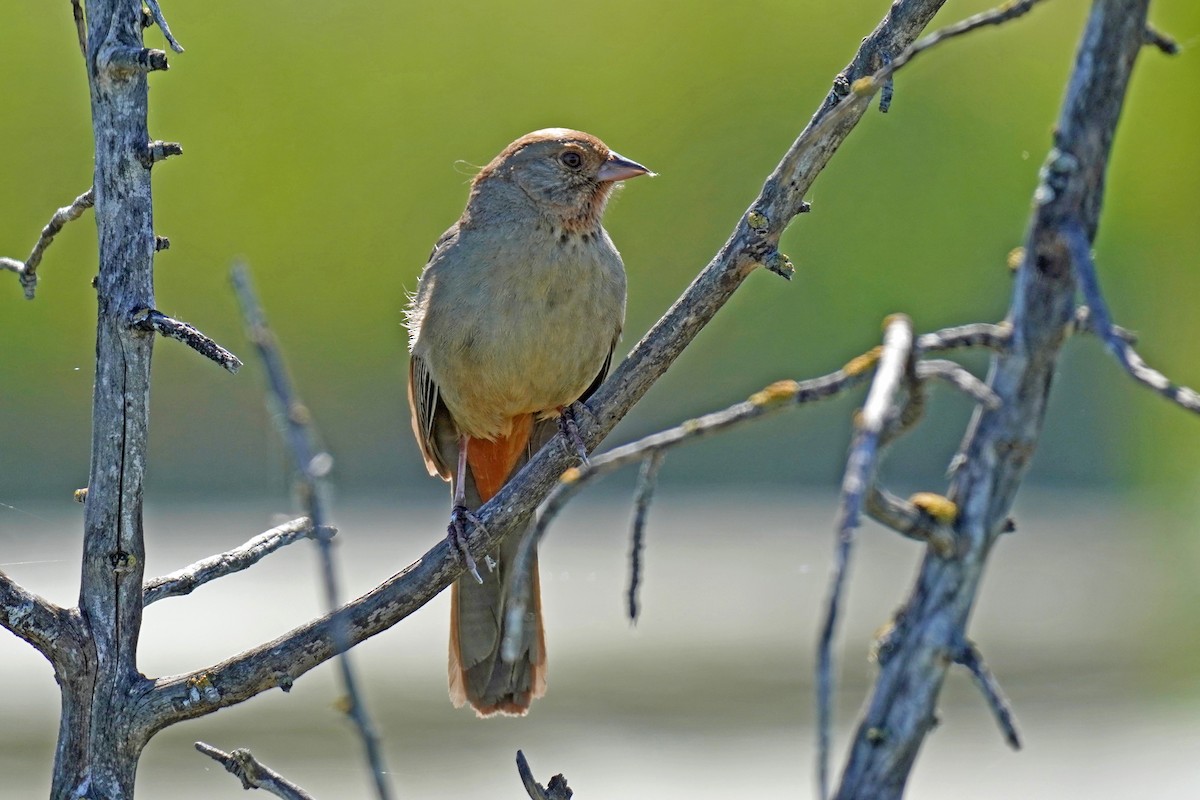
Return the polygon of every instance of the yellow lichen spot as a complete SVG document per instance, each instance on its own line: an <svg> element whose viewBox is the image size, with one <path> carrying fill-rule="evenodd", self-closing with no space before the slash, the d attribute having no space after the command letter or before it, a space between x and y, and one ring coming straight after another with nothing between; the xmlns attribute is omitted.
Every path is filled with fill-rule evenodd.
<svg viewBox="0 0 1200 800"><path fill-rule="evenodd" d="M353 709L353 705L348 695L342 695L334 701L332 705L335 710L346 715L350 715Z"/></svg>
<svg viewBox="0 0 1200 800"><path fill-rule="evenodd" d="M1006 257L1006 264L1008 269L1014 272L1018 270L1023 262L1025 257L1025 249L1022 245L1011 250Z"/></svg>
<svg viewBox="0 0 1200 800"><path fill-rule="evenodd" d="M747 222L750 228L756 231L762 231L767 229L769 225L769 220L767 216L756 209L750 211L747 215Z"/></svg>
<svg viewBox="0 0 1200 800"><path fill-rule="evenodd" d="M80 489L75 490L73 494L74 501L81 504L86 502L89 488L85 487Z"/></svg>
<svg viewBox="0 0 1200 800"><path fill-rule="evenodd" d="M201 673L200 675L188 679L187 686L199 689L206 689L211 687L212 683L208 673Z"/></svg>
<svg viewBox="0 0 1200 800"><path fill-rule="evenodd" d="M906 314L900 313L894 313L886 316L882 323L881 329L885 331L894 323L905 322L911 324L911 320Z"/></svg>
<svg viewBox="0 0 1200 800"><path fill-rule="evenodd" d="M581 473L579 469L575 467L571 467L564 471L560 477L560 483L569 485L578 481L581 476Z"/></svg>
<svg viewBox="0 0 1200 800"><path fill-rule="evenodd" d="M909 502L941 524L952 524L957 517L958 507L954 502L942 495L929 492L921 492L913 495L909 498Z"/></svg>
<svg viewBox="0 0 1200 800"><path fill-rule="evenodd" d="M856 409L852 414L851 420L853 427L860 430L863 426L864 418L863 409Z"/></svg>
<svg viewBox="0 0 1200 800"><path fill-rule="evenodd" d="M876 346L870 350L852 359L843 366L842 371L851 376L856 376L861 374L874 367L878 361L882 353L882 346Z"/></svg>
<svg viewBox="0 0 1200 800"><path fill-rule="evenodd" d="M771 384L750 396L748 401L753 405L762 407L793 399L800 386L795 380L781 380Z"/></svg>
<svg viewBox="0 0 1200 800"><path fill-rule="evenodd" d="M867 76L854 81L851 86L852 92L859 96L864 96L869 95L875 92L877 87L873 77Z"/></svg>
<svg viewBox="0 0 1200 800"><path fill-rule="evenodd" d="M694 432L701 427L699 421L696 419L689 419L680 424L685 432L690 433Z"/></svg>

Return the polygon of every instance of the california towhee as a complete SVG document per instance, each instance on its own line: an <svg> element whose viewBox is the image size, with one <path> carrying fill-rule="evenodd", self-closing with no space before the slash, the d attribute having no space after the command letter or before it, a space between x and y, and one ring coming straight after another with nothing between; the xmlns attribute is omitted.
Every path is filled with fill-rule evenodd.
<svg viewBox="0 0 1200 800"><path fill-rule="evenodd" d="M411 356L408 395L414 432L429 472L452 482L454 505L449 532L452 543L465 553L465 520L475 522L471 512L496 494L510 475L556 431L557 421L573 402L587 398L605 377L623 324L626 284L622 260L600 220L616 182L653 172L615 153L591 134L566 129L545 129L515 140L474 177L463 216L438 239L407 312ZM480 716L502 713L521 715L545 690L545 651L536 561L520 657L509 665L499 657L508 574L520 537L511 535L490 557L483 579L464 576L452 586L449 664L449 693L456 708L469 701Z"/></svg>

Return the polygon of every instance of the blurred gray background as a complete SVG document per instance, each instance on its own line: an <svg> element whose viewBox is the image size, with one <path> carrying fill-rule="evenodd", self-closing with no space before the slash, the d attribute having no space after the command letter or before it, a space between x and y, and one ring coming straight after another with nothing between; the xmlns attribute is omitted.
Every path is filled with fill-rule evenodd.
<svg viewBox="0 0 1200 800"><path fill-rule="evenodd" d="M888 2L671 2L366 4L265 2L166 6L173 30L188 49L151 80L151 134L183 143L186 155L155 168L156 228L173 243L157 260L158 306L206 330L250 362L232 377L170 341L157 345L147 506L148 571L160 574L243 541L292 509L284 459L225 276L233 258L246 257L298 383L332 450L347 592L360 593L421 555L443 532L447 489L425 475L408 428L401 309L436 236L460 214L470 174L520 133L553 124L585 128L662 175L626 186L606 218L630 272L626 351L710 258ZM830 560L837 488L855 396L691 446L668 459L651 521L644 617L634 628L622 617L630 475L618 475L576 503L551 534L544 564L551 690L527 720L480 723L445 702L445 600L355 651L403 796L522 796L511 761L522 746L542 780L560 770L587 797L664 793L713 798L756 789L806 796L811 792L813 643ZM1027 748L1011 754L963 675L948 683L942 718L915 771L912 797L1115 796L1200 792L1196 496L1200 433L1195 419L1131 384L1092 340L1069 342L1014 534L998 546L971 631L1014 701ZM782 242L799 269L792 283L757 273L612 437L612 445L741 399L772 380L826 373L877 342L882 316L904 310L921 330L1003 316L1011 286L1004 256L1019 243L1087 4L1060 1L922 57L899 76L892 112L867 116L812 190L813 213L797 221ZM0 566L33 589L68 604L77 590L81 510L69 497L87 481L96 236L90 214L64 231L46 255L37 301L26 303L10 275L0 285ZM1163 0L1152 7L1153 21L1185 45L1178 58L1142 53L1112 160L1096 259L1117 320L1141 333L1141 353L1181 383L1197 385L1199 250L1200 6ZM1 12L0 253L23 258L50 214L91 181L89 105L67 2L51 9L22 3ZM143 796L212 797L239 792L234 780L189 748L196 737L226 748L246 745L324 798L365 796L354 737L332 708L338 689L324 668L281 693L163 733L149 747L139 773ZM146 674L169 674L210 664L318 614L314 554L301 544L244 575L149 609L141 656ZM0 796L45 795L58 699L48 665L10 637L1 635ZM850 725L871 679L866 647L906 592L920 549L867 525L852 576L839 720ZM970 411L961 398L941 395L919 429L893 449L883 475L895 491L937 490ZM950 0L935 25L957 20L989 4Z"/></svg>

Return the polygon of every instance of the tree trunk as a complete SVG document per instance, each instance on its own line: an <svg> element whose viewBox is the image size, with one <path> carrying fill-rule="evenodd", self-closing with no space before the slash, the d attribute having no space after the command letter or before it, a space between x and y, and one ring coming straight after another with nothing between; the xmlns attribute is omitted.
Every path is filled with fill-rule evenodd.
<svg viewBox="0 0 1200 800"><path fill-rule="evenodd" d="M135 731L136 699L150 684L137 670L136 653L141 620L144 554L142 508L153 335L130 326L133 312L152 307L154 239L147 123L147 70L166 67L162 54L142 48L141 0L90 0L87 4L88 42L86 59L95 143L94 191L99 247L98 310L91 466L85 512L85 530L79 607L87 640L84 671L61 680L62 710L51 797L132 798L136 767L146 736Z"/></svg>

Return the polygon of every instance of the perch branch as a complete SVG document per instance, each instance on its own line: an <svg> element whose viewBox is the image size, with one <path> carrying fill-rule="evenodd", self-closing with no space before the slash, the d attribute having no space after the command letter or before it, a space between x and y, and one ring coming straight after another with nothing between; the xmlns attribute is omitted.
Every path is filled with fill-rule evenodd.
<svg viewBox="0 0 1200 800"><path fill-rule="evenodd" d="M199 752L222 764L225 769L240 780L245 790L261 789L285 800L314 800L313 796L275 771L258 761L248 749L239 748L227 753L206 743L197 741L193 744Z"/></svg>
<svg viewBox="0 0 1200 800"><path fill-rule="evenodd" d="M518 750L516 758L517 768L523 784L531 800L570 800L574 792L568 786L565 777L559 774L553 776L546 787L537 782L522 751Z"/></svg>
<svg viewBox="0 0 1200 800"><path fill-rule="evenodd" d="M1144 32L1144 43L1156 48L1165 54L1173 56L1179 54L1181 48L1176 41L1171 37L1159 31L1148 23Z"/></svg>
<svg viewBox="0 0 1200 800"><path fill-rule="evenodd" d="M868 73L882 52L900 52L913 42L945 0L897 0L871 34L864 39L851 63L843 70L813 118L766 182L750 210L739 222L721 250L589 400L590 414L580 415L580 435L593 450L722 307L770 249L794 214L805 211L804 194L858 121L853 115L840 119L838 125L814 135L815 128L844 95L844 85ZM211 713L273 688L290 686L294 680L334 655L333 628L345 625L352 645L391 627L425 604L464 573L461 559L440 536L438 543L412 565L338 611L286 633L277 639L192 674L158 680L148 700L153 729ZM520 528L554 487L573 456L560 446L545 447L491 500L476 512L485 525L469 536L470 551L480 559L511 532ZM193 700L188 682L206 678L213 685L212 699ZM762 224L751 229L750 217Z"/></svg>
<svg viewBox="0 0 1200 800"><path fill-rule="evenodd" d="M245 570L275 551L302 539L311 538L316 534L307 516L280 525L256 536L238 547L226 552L206 558L177 571L145 582L144 587L144 606L162 599L187 595L200 586L219 578ZM330 530L327 535L332 536L336 531Z"/></svg>
<svg viewBox="0 0 1200 800"><path fill-rule="evenodd" d="M37 282L36 271L42 259L44 252L66 223L79 218L83 212L94 205L94 190L90 188L69 205L58 209L43 229L29 257L23 262L10 258L0 257L0 268L15 272L18 276L27 299L33 299Z"/></svg>
<svg viewBox="0 0 1200 800"><path fill-rule="evenodd" d="M838 538L835 561L820 638L818 660L818 775L819 797L829 797L828 769L833 690L832 648L841 597L848 570L854 532L858 525L866 493L873 482L881 438L894 409L912 358L913 334L910 320L902 315L893 315L887 324L879 364L860 415L843 478L837 525Z"/></svg>
<svg viewBox="0 0 1200 800"><path fill-rule="evenodd" d="M1091 321L1093 329L1124 370L1135 380L1192 413L1200 413L1200 395L1193 389L1176 385L1161 373L1148 366L1127 340L1116 332L1101 289L1091 253L1091 245L1083 226L1073 221L1065 226L1063 232L1082 293L1091 311Z"/></svg>
<svg viewBox="0 0 1200 800"><path fill-rule="evenodd" d="M333 552L332 533L326 522L324 479L333 465L331 456L315 447L317 437L312 419L294 389L276 340L269 328L245 267L239 265L232 270L232 281L242 312L248 335L259 353L268 376L270 390L277 407L283 410L281 435L289 446L297 477L296 482L316 535L320 557L326 605L332 615L341 603ZM377 796L382 800L388 800L391 796L378 737L365 707L348 651L350 643L346 624L336 624L333 629L339 671L346 694L346 710L360 737L374 782Z"/></svg>
<svg viewBox="0 0 1200 800"><path fill-rule="evenodd" d="M188 323L173 318L153 309L143 308L135 311L130 317L130 326L145 331L152 331L183 343L205 357L232 373L236 373L242 365L242 360Z"/></svg>

